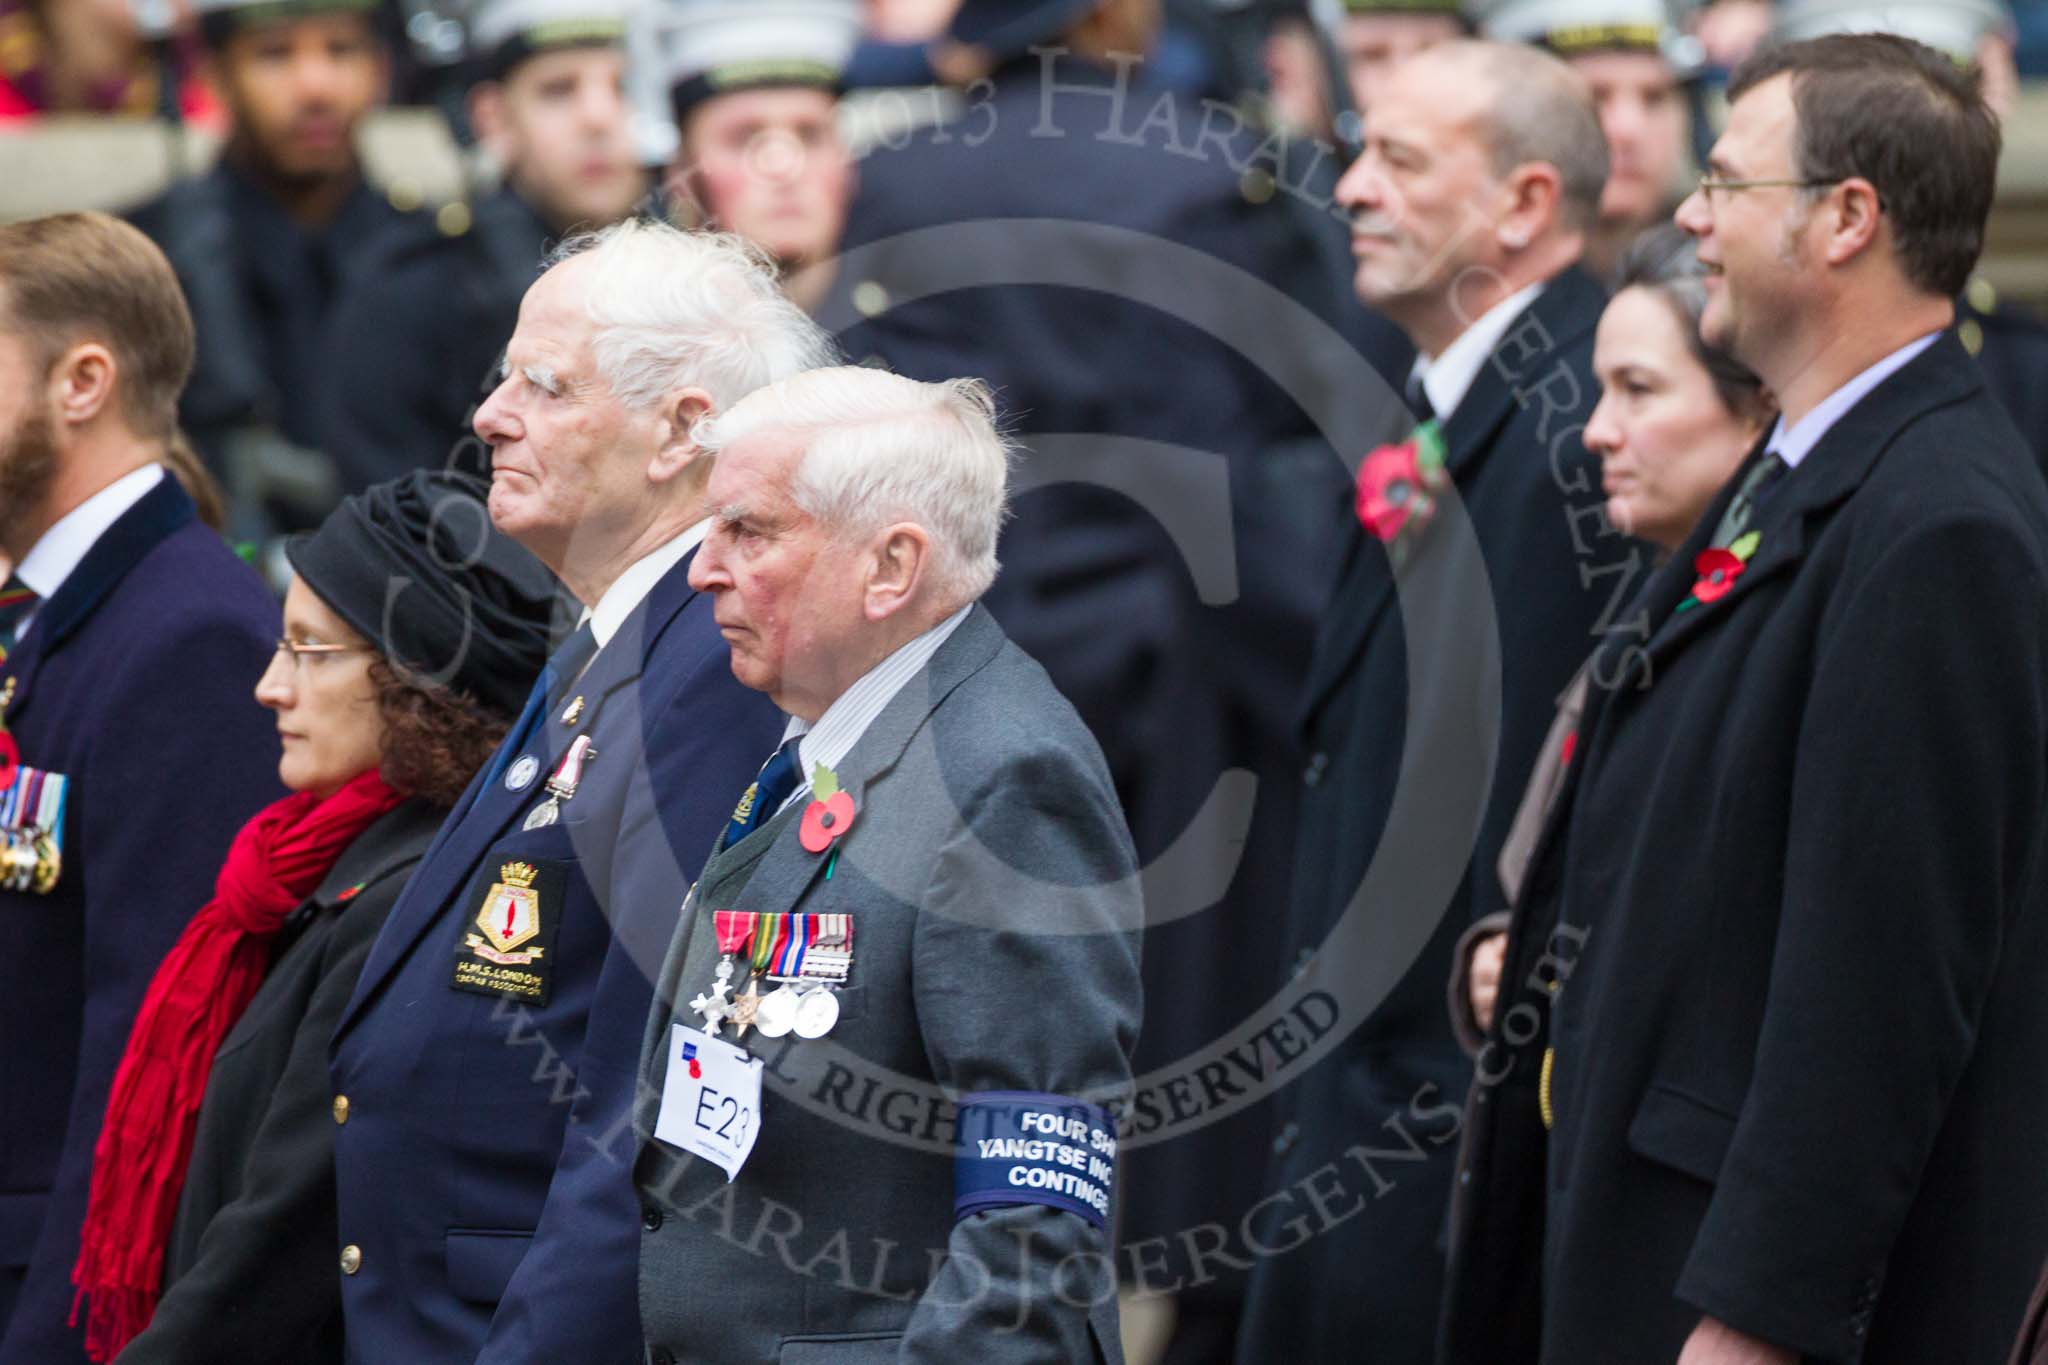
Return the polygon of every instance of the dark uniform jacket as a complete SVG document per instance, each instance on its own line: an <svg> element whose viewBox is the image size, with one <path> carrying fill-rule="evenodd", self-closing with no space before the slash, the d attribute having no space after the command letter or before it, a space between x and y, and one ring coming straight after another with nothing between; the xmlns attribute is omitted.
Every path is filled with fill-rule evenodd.
<svg viewBox="0 0 2048 1365"><path fill-rule="evenodd" d="M1471 1071L1446 1022L1442 993L1453 943L1472 920L1503 907L1496 858L1561 693L1647 562L1647 550L1607 529L1596 463L1580 440L1597 395L1589 355L1604 296L1590 277L1573 268L1553 279L1508 330L1442 428L1458 501L1442 503L1398 582L1386 551L1353 519L1343 575L1326 610L1304 699L1304 766L1292 895L1280 934L1299 975L1291 990L1323 989L1345 1004L1328 1029L1343 1042L1280 1095L1283 1116L1264 1190L1274 1200L1244 1235L1260 1247L1293 1249L1258 1257L1239 1349L1246 1359L1345 1359L1368 1341L1375 1363L1428 1361L1443 1270L1440 1243L1461 1103ZM1346 1158L1360 1143L1399 1155ZM1296 1238L1285 1229L1306 1217L1314 1235ZM1381 982L1369 995L1346 996L1367 978Z"/></svg>
<svg viewBox="0 0 2048 1365"><path fill-rule="evenodd" d="M736 845L712 852L666 960L643 1048L637 1179L646 1208L639 1256L642 1318L655 1365L750 1365L754 1362L1120 1362L1108 1239L1080 1215L1035 1203L956 1214L949 1099L985 1091L1053 1093L1108 1105L1125 1091L1140 1008L1135 939L1140 907L1131 848L1098 748L1039 667L1008 641L988 612L976 607L877 716L836 770L856 815L830 856L801 846L802 798ZM737 1178L654 1135L674 1023L702 1027L685 1002L714 982L714 910L850 915L852 957L837 1025L823 1038L743 1039L774 1068L765 1078L755 1146Z"/></svg>
<svg viewBox="0 0 2048 1365"><path fill-rule="evenodd" d="M252 695L280 630L279 607L257 577L200 521L184 491L167 475L109 529L37 614L0 671L15 686L5 717L26 766L68 776L60 878L46 896L0 890L0 1361L8 1365L73 1365L84 1361L82 1330L66 1327L93 1156L111 1081L147 982L190 918L208 899L234 834L258 808L281 795L275 724Z"/></svg>
<svg viewBox="0 0 2048 1365"><path fill-rule="evenodd" d="M1718 602L1677 612L1732 486L1644 594L1655 632L1620 688L1593 689L1560 807L1529 873L1529 914L1580 929L1554 1009L1502 1041L1492 1068L1538 1076L1551 1045L1548 1163L1527 1140L1528 1088L1496 1096L1491 1150L1474 1152L1472 1226L1461 1230L1460 1269L1481 1291L1454 1297L1446 1359L1493 1362L1539 1359L1570 1365L1672 1359L1703 1314L1825 1362L1998 1364L2010 1350L2048 1241L2048 1165L2024 1136L2048 1128L2048 1093L2036 1082L2048 1035L2048 858L2048 498L2031 457L1953 335L1946 335L1854 406L1760 505L1755 556ZM1491 1302L1484 1286L1509 1280L1495 1247L1528 1265L1531 1218L1543 1224L1540 1329L1527 1318L1527 1288ZM1514 944L1502 1003L1528 972L1533 945Z"/></svg>
<svg viewBox="0 0 2048 1365"><path fill-rule="evenodd" d="M2001 300L1987 280L1975 278L1958 302L1958 336L1981 370L1988 391L1998 400L2028 443L2044 470L2048 470L2048 387L2041 380L2048 371L2048 325L2022 307Z"/></svg>
<svg viewBox="0 0 2048 1365"><path fill-rule="evenodd" d="M296 446L326 450L326 386L342 353L389 348L389 337L334 331L336 305L358 284L385 234L408 218L368 184L358 184L329 223L313 231L294 221L268 191L224 156L206 175L177 183L166 193L129 213L130 219L166 252L192 309L199 347L193 374L180 402L180 420L202 455L219 472L229 434L252 425L270 428ZM417 355L413 363L432 367L434 359Z"/></svg>
<svg viewBox="0 0 2048 1365"><path fill-rule="evenodd" d="M654 975L691 877L783 723L772 705L734 680L709 599L689 588L687 555L660 580L578 679L559 682L538 731L521 746L509 740L452 814L380 934L332 1042L332 1090L350 1101L350 1121L335 1131L342 1295L349 1361L564 1361L612 1365L640 1354L634 1287L638 1221L631 1180L631 1088ZM528 874L538 923L528 963L497 964L470 944ZM524 830L559 757L579 734L595 743L580 786L550 826Z"/></svg>
<svg viewBox="0 0 2048 1365"><path fill-rule="evenodd" d="M335 1263L334 1134L348 1110L335 1104L327 1073L327 1043L382 923L439 825L443 812L414 799L383 815L344 850L323 882L287 921L264 982L215 1055L165 1267L165 1290L148 1328L120 1353L120 1365L337 1365L342 1357L340 1298Z"/></svg>
<svg viewBox="0 0 2048 1365"><path fill-rule="evenodd" d="M452 237L431 221L407 221L384 236L371 269L336 309L335 331L343 339L376 339L376 344L341 345L334 351L327 392L329 444L345 494L420 468L489 467L489 452L469 429L470 417L495 383L494 370L515 328L521 300L537 277L551 238L547 227L522 198L507 188L478 201L469 230Z"/></svg>

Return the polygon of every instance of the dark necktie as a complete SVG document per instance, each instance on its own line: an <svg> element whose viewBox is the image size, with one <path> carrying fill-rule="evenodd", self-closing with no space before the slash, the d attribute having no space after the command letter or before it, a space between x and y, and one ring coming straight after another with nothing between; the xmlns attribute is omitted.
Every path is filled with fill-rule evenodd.
<svg viewBox="0 0 2048 1365"><path fill-rule="evenodd" d="M729 849L773 818L798 783L800 775L799 747L801 735L786 741L770 759L742 797L728 825L724 846Z"/></svg>
<svg viewBox="0 0 2048 1365"><path fill-rule="evenodd" d="M0 665L4 663L17 641L21 623L36 607L40 600L37 594L16 576L10 576L4 586L0 588Z"/></svg>
<svg viewBox="0 0 2048 1365"><path fill-rule="evenodd" d="M596 651L596 641L587 622L569 636L550 658L537 679L521 712L499 749L497 759L484 786L486 790L528 743L541 724L549 704L550 697L558 686L566 686L581 674Z"/></svg>
<svg viewBox="0 0 2048 1365"><path fill-rule="evenodd" d="M1417 427L1434 419L1437 415L1428 394L1422 373L1412 371L1404 386L1404 395L1408 408L1413 413Z"/></svg>
<svg viewBox="0 0 2048 1365"><path fill-rule="evenodd" d="M1711 543L1713 548L1725 549L1749 529L1761 504L1769 493L1790 470L1790 466L1775 452L1770 452L1750 470L1724 514Z"/></svg>

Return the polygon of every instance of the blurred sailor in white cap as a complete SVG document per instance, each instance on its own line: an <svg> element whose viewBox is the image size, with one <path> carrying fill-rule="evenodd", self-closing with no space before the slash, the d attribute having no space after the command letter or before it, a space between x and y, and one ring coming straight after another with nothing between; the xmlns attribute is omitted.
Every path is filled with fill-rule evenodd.
<svg viewBox="0 0 2048 1365"><path fill-rule="evenodd" d="M784 271L785 286L799 304L813 309L830 285L829 264L839 249L854 181L853 163L837 123L842 78L861 33L860 6L853 0L668 0L662 6L659 62L677 143L665 183L673 216L687 224L734 232L767 253Z"/></svg>
<svg viewBox="0 0 2048 1365"><path fill-rule="evenodd" d="M1401 62L1436 43L1470 34L1473 29L1462 0L1342 0L1342 14L1329 26L1347 77L1354 106L1361 116L1368 115L1375 91Z"/></svg>
<svg viewBox="0 0 2048 1365"><path fill-rule="evenodd" d="M1567 61L1591 85L1609 150L1609 174L1600 209L1600 221L1588 241L1585 264L1602 282L1609 282L1624 249L1645 228L1668 219L1682 193L1689 119L1681 81L1697 63L1697 44L1677 33L1666 0L1504 0L1484 14L1481 25L1488 37L1537 44Z"/></svg>
<svg viewBox="0 0 2048 1365"><path fill-rule="evenodd" d="M489 459L469 430L469 416L495 385L498 360L514 328L521 300L549 247L571 230L601 228L629 215L646 194L646 178L633 153L624 91L626 18L635 0L477 0L467 17L471 83L466 108L496 186L389 235L375 269L343 303L337 325L339 336L376 339L337 356L331 383L331 444L345 489L352 491L423 467L466 466L487 471Z"/></svg>

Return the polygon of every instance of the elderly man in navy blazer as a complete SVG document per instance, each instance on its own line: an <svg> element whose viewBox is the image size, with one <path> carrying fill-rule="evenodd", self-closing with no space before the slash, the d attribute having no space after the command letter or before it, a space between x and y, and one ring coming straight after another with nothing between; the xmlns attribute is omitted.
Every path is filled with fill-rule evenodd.
<svg viewBox="0 0 2048 1365"><path fill-rule="evenodd" d="M81 1221L108 1088L145 986L190 916L206 902L236 829L277 795L278 736L252 690L280 631L279 607L255 574L235 558L162 464L194 353L193 325L167 260L138 230L91 213L0 226L0 554L16 567L0 593L0 1074L0 1360L10 1365L72 1365L85 1361L82 1334L69 1326Z"/></svg>
<svg viewBox="0 0 2048 1365"><path fill-rule="evenodd" d="M2048 1021L2048 487L1953 331L1953 301L1975 262L1992 202L2000 136L1972 71L1917 42L1864 33L1766 49L1732 76L1730 119L1679 218L1712 273L1701 333L1753 367L1780 400L1782 417L1644 594L1653 633L1624 674L1612 649L1592 671L1626 681L1591 692L1558 808L1527 875L1538 923L1566 916L1583 934L1551 1013L1500 1033L1496 1069L1542 1081L1499 1090L1473 1236L1515 1242L1525 1224L1541 1227L1540 1320L1471 1294L1447 1360L1782 1365L1800 1361L1998 1365L2011 1347L2048 1240L2048 1092L2040 1078ZM1510 946L1513 982L1548 980L1532 943Z"/></svg>
<svg viewBox="0 0 2048 1365"><path fill-rule="evenodd" d="M705 533L710 465L692 429L757 386L819 362L829 347L753 256L733 240L631 221L570 242L524 299L502 382L474 419L492 454L492 520L554 570L585 609L585 622L556 650L520 721L452 814L381 933L332 1043L344 1324L350 1361L630 1362L640 1353L633 1288L639 1217L630 1179L631 1085L654 971L698 863L781 723L772 706L733 680L708 598L689 585L690 562Z"/></svg>
<svg viewBox="0 0 2048 1365"><path fill-rule="evenodd" d="M1101 752L1073 708L976 601L992 580L1008 470L988 388L977 380L930 384L867 369L829 369L769 387L714 424L713 527L691 579L713 597L738 678L770 696L789 718L721 835L676 929L643 1046L637 1178L645 1203L639 1301L653 1365L1121 1360L1110 1257L1116 1106L1127 1100L1140 1004L1136 860Z"/></svg>

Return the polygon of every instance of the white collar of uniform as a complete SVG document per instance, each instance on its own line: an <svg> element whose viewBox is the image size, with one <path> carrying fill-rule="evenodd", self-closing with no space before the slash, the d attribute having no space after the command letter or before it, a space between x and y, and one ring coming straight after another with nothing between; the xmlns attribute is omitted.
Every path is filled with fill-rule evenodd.
<svg viewBox="0 0 2048 1365"><path fill-rule="evenodd" d="M1543 291L1548 281L1539 281L1517 291L1488 309L1435 357L1417 357L1412 372L1419 379L1439 422L1448 419L1467 393L1487 361L1515 321Z"/></svg>
<svg viewBox="0 0 2048 1365"><path fill-rule="evenodd" d="M1774 423L1766 449L1782 459L1789 468L1796 468L1812 451L1835 423L1885 380L1931 346L1942 334L1937 330L1908 343L1867 368L1829 395L1788 431L1781 417Z"/></svg>
<svg viewBox="0 0 2048 1365"><path fill-rule="evenodd" d="M44 533L16 567L15 574L45 602L57 592L99 540L119 520L166 476L163 466L153 462L128 473L85 500Z"/></svg>
<svg viewBox="0 0 2048 1365"><path fill-rule="evenodd" d="M709 517L694 524L672 540L636 561L620 574L582 618L590 625L596 647L603 649L652 588L688 553L703 542L710 528Z"/></svg>
<svg viewBox="0 0 2048 1365"><path fill-rule="evenodd" d="M810 776L818 763L835 769L903 686L928 664L933 655L967 617L973 606L972 602L897 649L850 686L820 717L815 727L794 716L788 720L782 742L801 736L799 783L782 805L810 790Z"/></svg>

